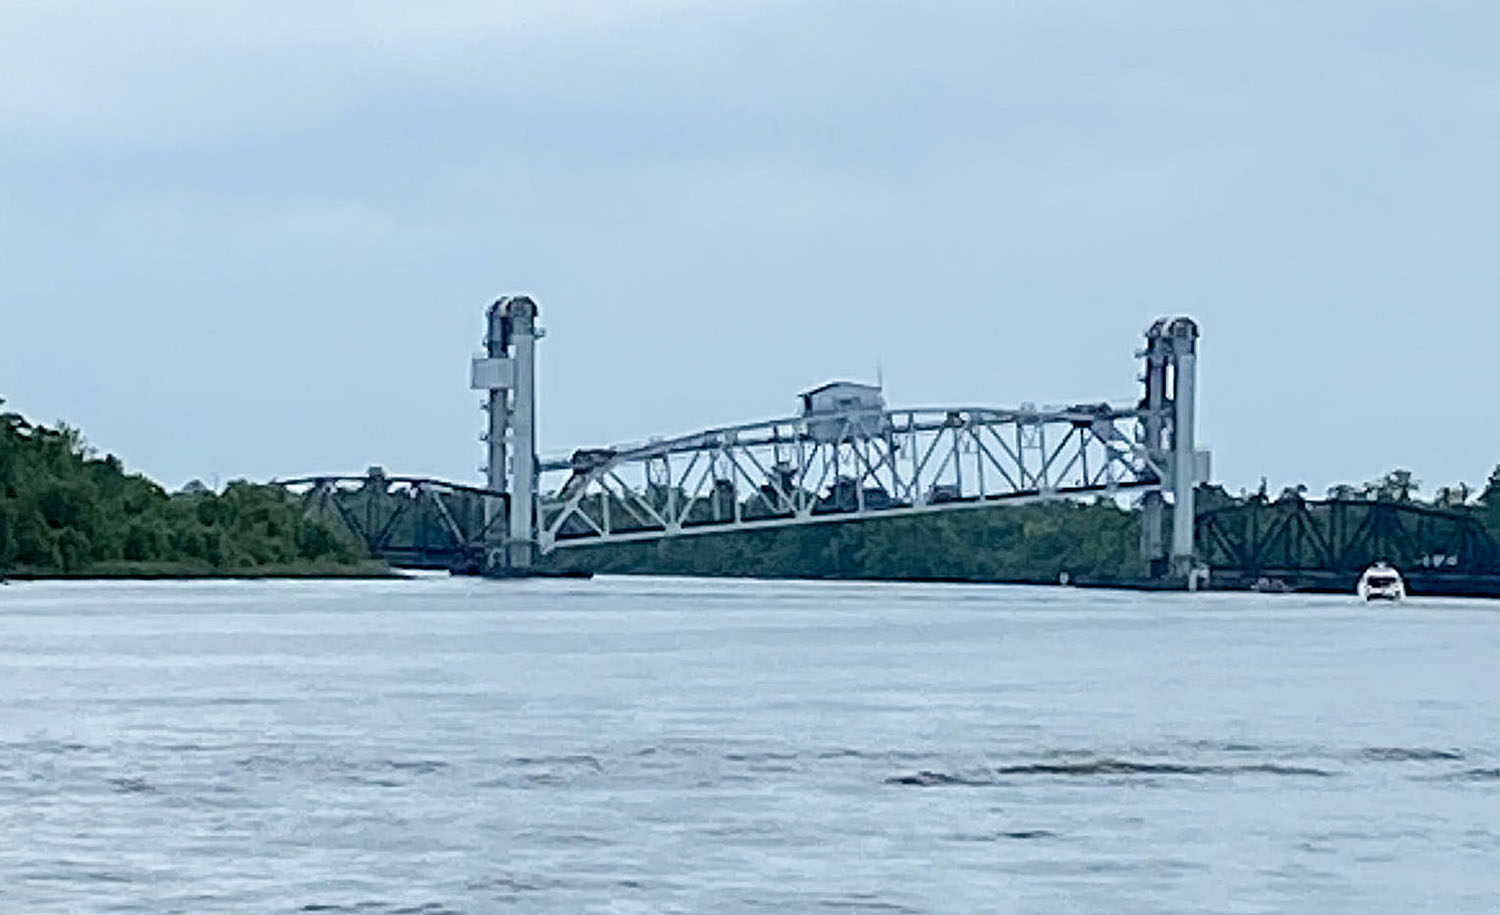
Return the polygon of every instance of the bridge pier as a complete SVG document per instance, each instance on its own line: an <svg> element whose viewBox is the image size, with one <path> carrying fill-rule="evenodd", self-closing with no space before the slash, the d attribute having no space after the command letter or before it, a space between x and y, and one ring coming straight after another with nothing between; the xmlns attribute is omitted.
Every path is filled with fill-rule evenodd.
<svg viewBox="0 0 1500 915"><path fill-rule="evenodd" d="M483 437L487 444L487 488L506 494L501 498L491 497L486 500L485 575L510 576L527 574L535 561L538 480L536 450L536 342L545 334L537 324L538 309L534 301L525 295L499 299L489 308L485 354L474 359L471 366L471 388L486 392L487 429Z"/></svg>

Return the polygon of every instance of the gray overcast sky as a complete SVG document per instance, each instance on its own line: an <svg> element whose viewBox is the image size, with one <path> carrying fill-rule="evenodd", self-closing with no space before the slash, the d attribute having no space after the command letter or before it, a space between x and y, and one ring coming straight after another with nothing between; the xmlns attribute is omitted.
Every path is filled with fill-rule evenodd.
<svg viewBox="0 0 1500 915"><path fill-rule="evenodd" d="M878 361L896 405L1134 399L1138 335L1159 314L1192 313L1203 325L1200 434L1229 486L1364 479L1403 464L1428 484L1480 479L1499 458L1500 261L1495 253L1500 147L1500 6L1488 0L1259 0L836 1L828 0L320 0L0 0L0 396L36 420L66 419L133 466L167 482L365 468L475 479L480 416L465 383L487 302L510 291L534 293L544 315L541 432L547 452L789 413L797 390L830 377L871 377Z"/></svg>

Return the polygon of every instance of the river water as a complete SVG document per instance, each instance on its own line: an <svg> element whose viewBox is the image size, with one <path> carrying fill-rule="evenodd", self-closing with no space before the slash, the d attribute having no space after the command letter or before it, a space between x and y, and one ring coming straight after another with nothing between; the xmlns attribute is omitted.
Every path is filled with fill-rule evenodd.
<svg viewBox="0 0 1500 915"><path fill-rule="evenodd" d="M630 579L512 582L433 578L399 582L45 583L0 587L0 892L5 912L487 913L1492 912L1500 909L1500 604L1433 600L1371 610L1341 597L1142 594L1009 587Z"/></svg>

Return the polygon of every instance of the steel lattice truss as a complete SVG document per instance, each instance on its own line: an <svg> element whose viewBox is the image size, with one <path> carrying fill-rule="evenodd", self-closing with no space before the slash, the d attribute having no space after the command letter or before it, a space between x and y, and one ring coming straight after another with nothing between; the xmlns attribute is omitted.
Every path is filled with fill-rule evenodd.
<svg viewBox="0 0 1500 915"><path fill-rule="evenodd" d="M564 460L544 461L538 541L543 552L570 546L657 539L684 535L967 509L996 504L1136 489L1160 489L1166 472L1141 443L1135 427L1142 411L1100 404L1050 410L953 408L825 413L719 429L641 445L579 451Z"/></svg>
<svg viewBox="0 0 1500 915"><path fill-rule="evenodd" d="M482 567L487 543L498 534L503 537L506 493L426 478L372 474L364 476L326 476L277 481L279 485L300 497L304 512L342 528L364 545L370 554L399 566L461 569Z"/></svg>
<svg viewBox="0 0 1500 915"><path fill-rule="evenodd" d="M1500 571L1500 548L1479 519L1470 513L1392 501L1283 499L1271 504L1257 500L1200 514L1195 521L1205 560L1216 570L1279 574L1304 571L1357 573L1377 561L1393 562L1407 573L1425 571L1490 574Z"/></svg>

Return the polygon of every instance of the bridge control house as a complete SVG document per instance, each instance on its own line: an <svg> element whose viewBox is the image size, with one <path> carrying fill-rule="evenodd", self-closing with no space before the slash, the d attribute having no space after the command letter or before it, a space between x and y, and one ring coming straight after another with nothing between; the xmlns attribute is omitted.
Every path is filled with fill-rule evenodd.
<svg viewBox="0 0 1500 915"><path fill-rule="evenodd" d="M826 443L839 441L847 437L872 437L882 434L886 407L881 387L857 382L833 381L812 389L801 394L802 416L807 422L808 435L815 441ZM858 415L851 417L846 414L858 411L868 411L868 416ZM820 415L831 418L819 419Z"/></svg>

